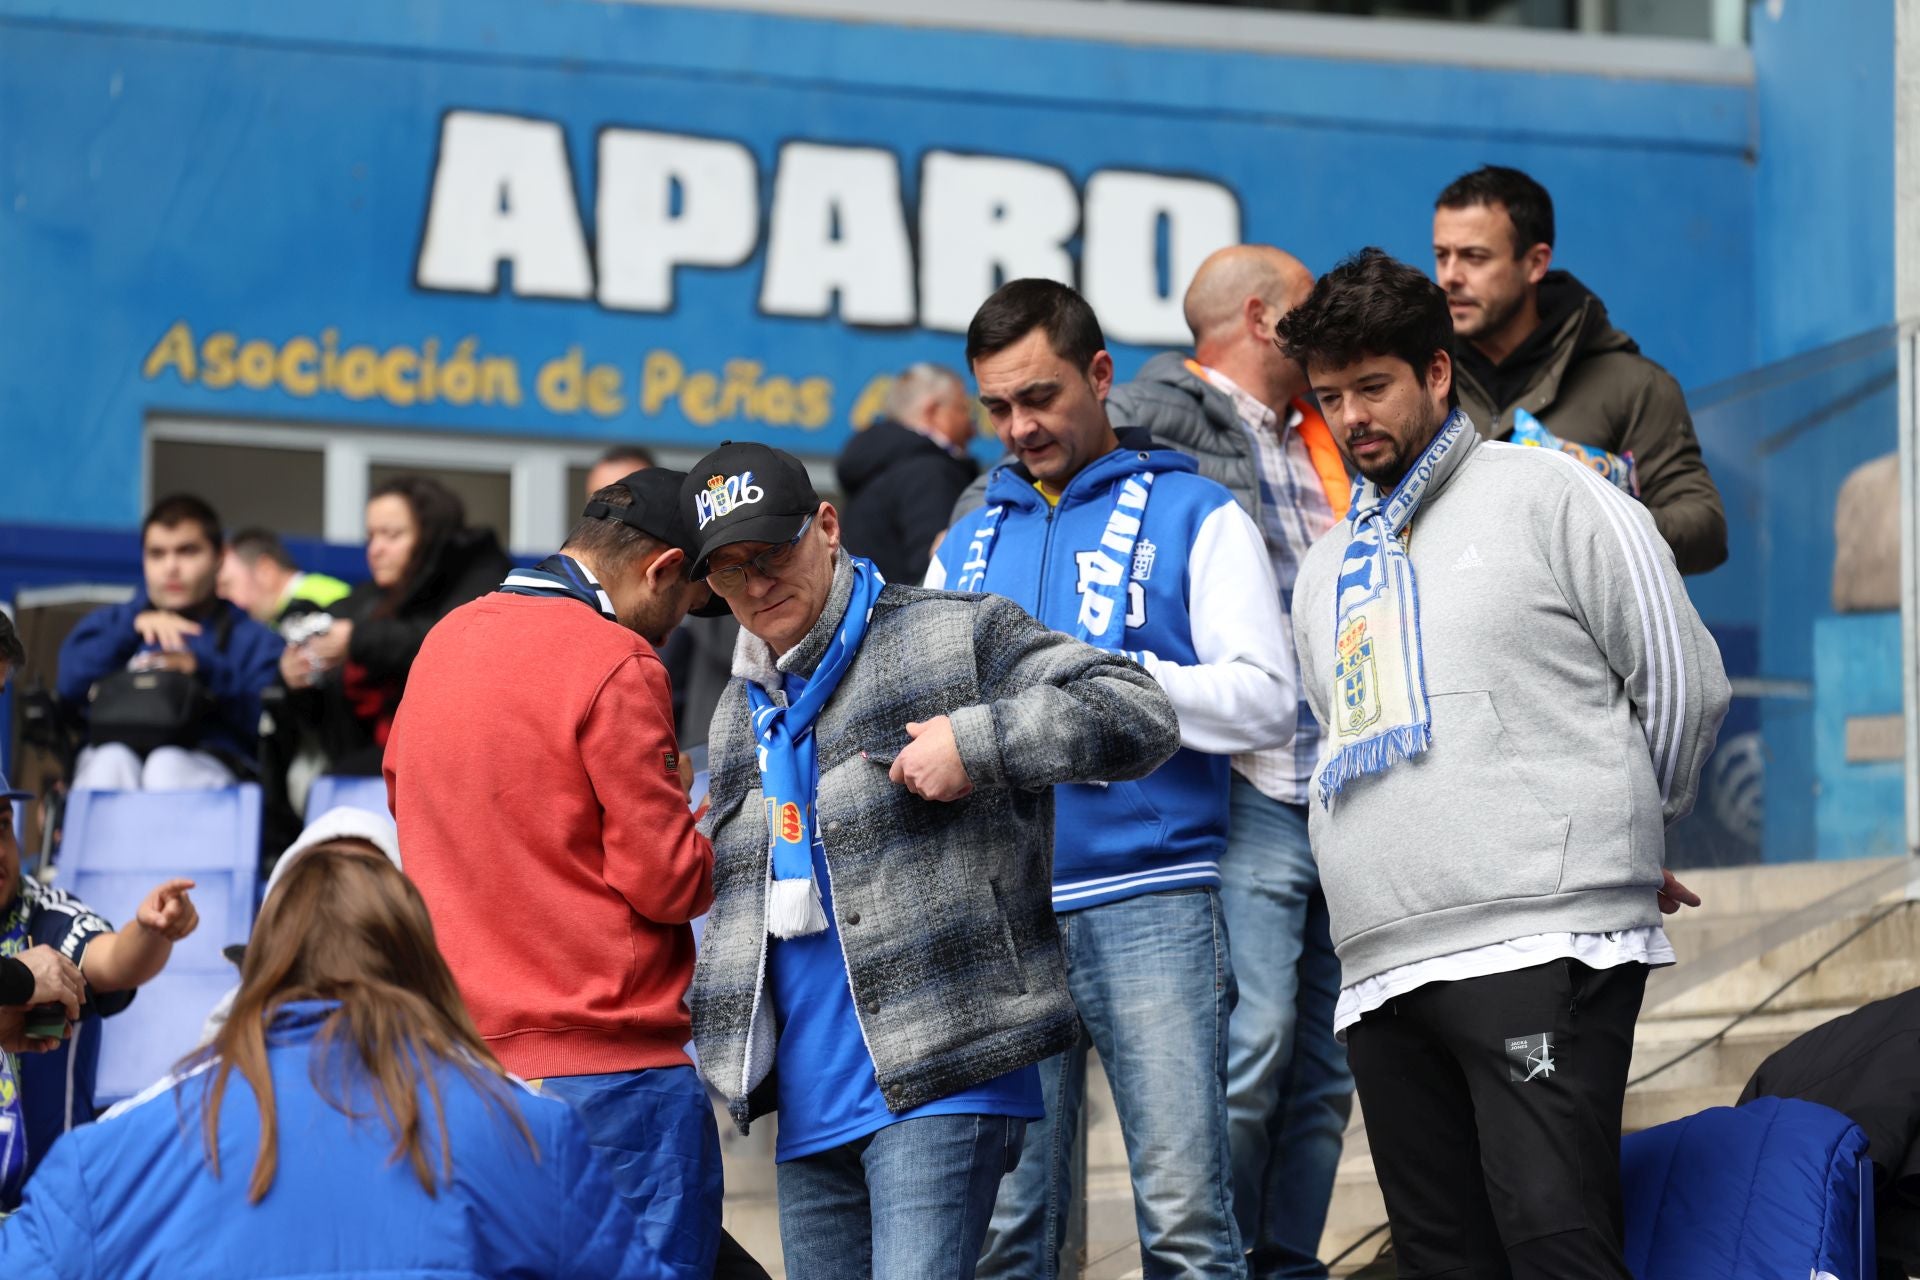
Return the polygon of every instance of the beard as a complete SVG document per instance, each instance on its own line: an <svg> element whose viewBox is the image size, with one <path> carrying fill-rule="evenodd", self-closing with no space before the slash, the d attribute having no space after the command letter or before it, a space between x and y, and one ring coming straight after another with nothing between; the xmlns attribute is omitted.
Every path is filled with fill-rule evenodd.
<svg viewBox="0 0 1920 1280"><path fill-rule="evenodd" d="M1355 466L1365 478L1384 491L1392 491L1439 432L1451 411L1445 404L1436 408L1423 396L1420 407L1420 423L1401 445L1396 435L1396 450L1392 456L1369 467L1356 462Z"/></svg>
<svg viewBox="0 0 1920 1280"><path fill-rule="evenodd" d="M629 609L616 612L621 625L657 646L662 643L678 622L679 612L671 601L649 596Z"/></svg>

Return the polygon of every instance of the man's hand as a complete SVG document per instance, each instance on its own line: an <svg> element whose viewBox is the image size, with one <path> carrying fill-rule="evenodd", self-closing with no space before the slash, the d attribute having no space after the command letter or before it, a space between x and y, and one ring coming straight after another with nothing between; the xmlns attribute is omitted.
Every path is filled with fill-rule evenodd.
<svg viewBox="0 0 1920 1280"><path fill-rule="evenodd" d="M25 1026L28 1010L23 1007L0 1010L0 1047L14 1054L44 1052L60 1047L61 1040L56 1038L30 1038L25 1035Z"/></svg>
<svg viewBox="0 0 1920 1280"><path fill-rule="evenodd" d="M146 643L168 652L181 652L185 650L188 637L200 635L202 630L199 624L181 615L165 610L148 610L136 615L134 627Z"/></svg>
<svg viewBox="0 0 1920 1280"><path fill-rule="evenodd" d="M141 903L135 917L141 926L173 942L178 942L193 933L199 922L197 911L187 893L196 883L188 879L173 879L152 890Z"/></svg>
<svg viewBox="0 0 1920 1280"><path fill-rule="evenodd" d="M24 963L33 975L35 984L29 1005L59 1003L65 1007L70 1020L78 1020L84 996L83 980L79 968L56 949L43 944L32 947L20 953L17 958Z"/></svg>
<svg viewBox="0 0 1920 1280"><path fill-rule="evenodd" d="M678 777L690 805L692 801L692 793L695 777L695 773L690 756L685 752L676 752Z"/></svg>
<svg viewBox="0 0 1920 1280"><path fill-rule="evenodd" d="M939 802L949 802L967 797L974 789L958 753L949 717L943 715L926 722L910 722L904 728L912 740L899 754L889 769L889 778L923 799Z"/></svg>
<svg viewBox="0 0 1920 1280"><path fill-rule="evenodd" d="M189 649L163 651L157 654L148 655L151 660L147 665L148 670L169 670L191 675L197 671L197 658Z"/></svg>
<svg viewBox="0 0 1920 1280"><path fill-rule="evenodd" d="M283 651L279 661L279 669L284 685L290 689L303 689L315 684L315 675L312 665L308 660L306 646L287 646Z"/></svg>
<svg viewBox="0 0 1920 1280"><path fill-rule="evenodd" d="M1659 910L1664 914L1673 914L1679 911L1682 905L1696 908L1702 905L1702 898L1677 880L1671 871L1663 869L1663 885L1658 895Z"/></svg>
<svg viewBox="0 0 1920 1280"><path fill-rule="evenodd" d="M346 660L354 625L348 621L336 619L327 630L311 638L306 645L308 652L319 661L322 667L329 670L339 667Z"/></svg>

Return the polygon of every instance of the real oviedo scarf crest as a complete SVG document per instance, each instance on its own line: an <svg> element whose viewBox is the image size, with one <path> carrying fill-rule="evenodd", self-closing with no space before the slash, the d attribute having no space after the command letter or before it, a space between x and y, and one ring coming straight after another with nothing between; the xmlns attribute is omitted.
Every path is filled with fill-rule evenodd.
<svg viewBox="0 0 1920 1280"><path fill-rule="evenodd" d="M1383 772L1395 762L1424 752L1431 743L1431 724L1420 635L1419 593L1413 568L1401 536L1417 510L1441 461L1474 429L1466 417L1456 409L1390 494L1363 477L1356 477L1350 507L1351 538L1343 556L1335 591L1333 696L1330 701L1331 756L1318 778L1319 797L1325 804L1360 776Z"/></svg>

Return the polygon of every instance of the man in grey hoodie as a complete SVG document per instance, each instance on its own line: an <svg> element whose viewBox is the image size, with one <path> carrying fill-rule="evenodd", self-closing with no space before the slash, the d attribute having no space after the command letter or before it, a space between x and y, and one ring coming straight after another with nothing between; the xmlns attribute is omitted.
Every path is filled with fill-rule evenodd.
<svg viewBox="0 0 1920 1280"><path fill-rule="evenodd" d="M1361 476L1347 517L1309 551L1296 586L1294 624L1305 694L1326 729L1310 804L1310 827L1343 974L1336 1026L1345 1034L1403 1277L1625 1278L1618 1164L1621 1113L1635 1022L1650 966L1673 962L1660 915L1696 899L1663 870L1664 827L1688 812L1730 695L1716 646L1688 599L1671 554L1643 506L1563 453L1483 441L1455 401L1446 295L1416 270L1370 248L1331 271L1277 328L1284 350L1303 365L1340 448Z"/></svg>

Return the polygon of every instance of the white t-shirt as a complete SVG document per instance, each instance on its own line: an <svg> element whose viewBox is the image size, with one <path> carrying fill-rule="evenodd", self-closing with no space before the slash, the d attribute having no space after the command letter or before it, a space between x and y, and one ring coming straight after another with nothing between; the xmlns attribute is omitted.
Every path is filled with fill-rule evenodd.
<svg viewBox="0 0 1920 1280"><path fill-rule="evenodd" d="M1564 958L1577 960L1597 970L1634 962L1660 967L1676 963L1676 956L1661 925L1653 925L1607 933L1554 932L1534 934L1394 967L1340 990L1335 1015L1336 1038L1344 1043L1346 1030L1368 1012L1423 985L1508 973Z"/></svg>

